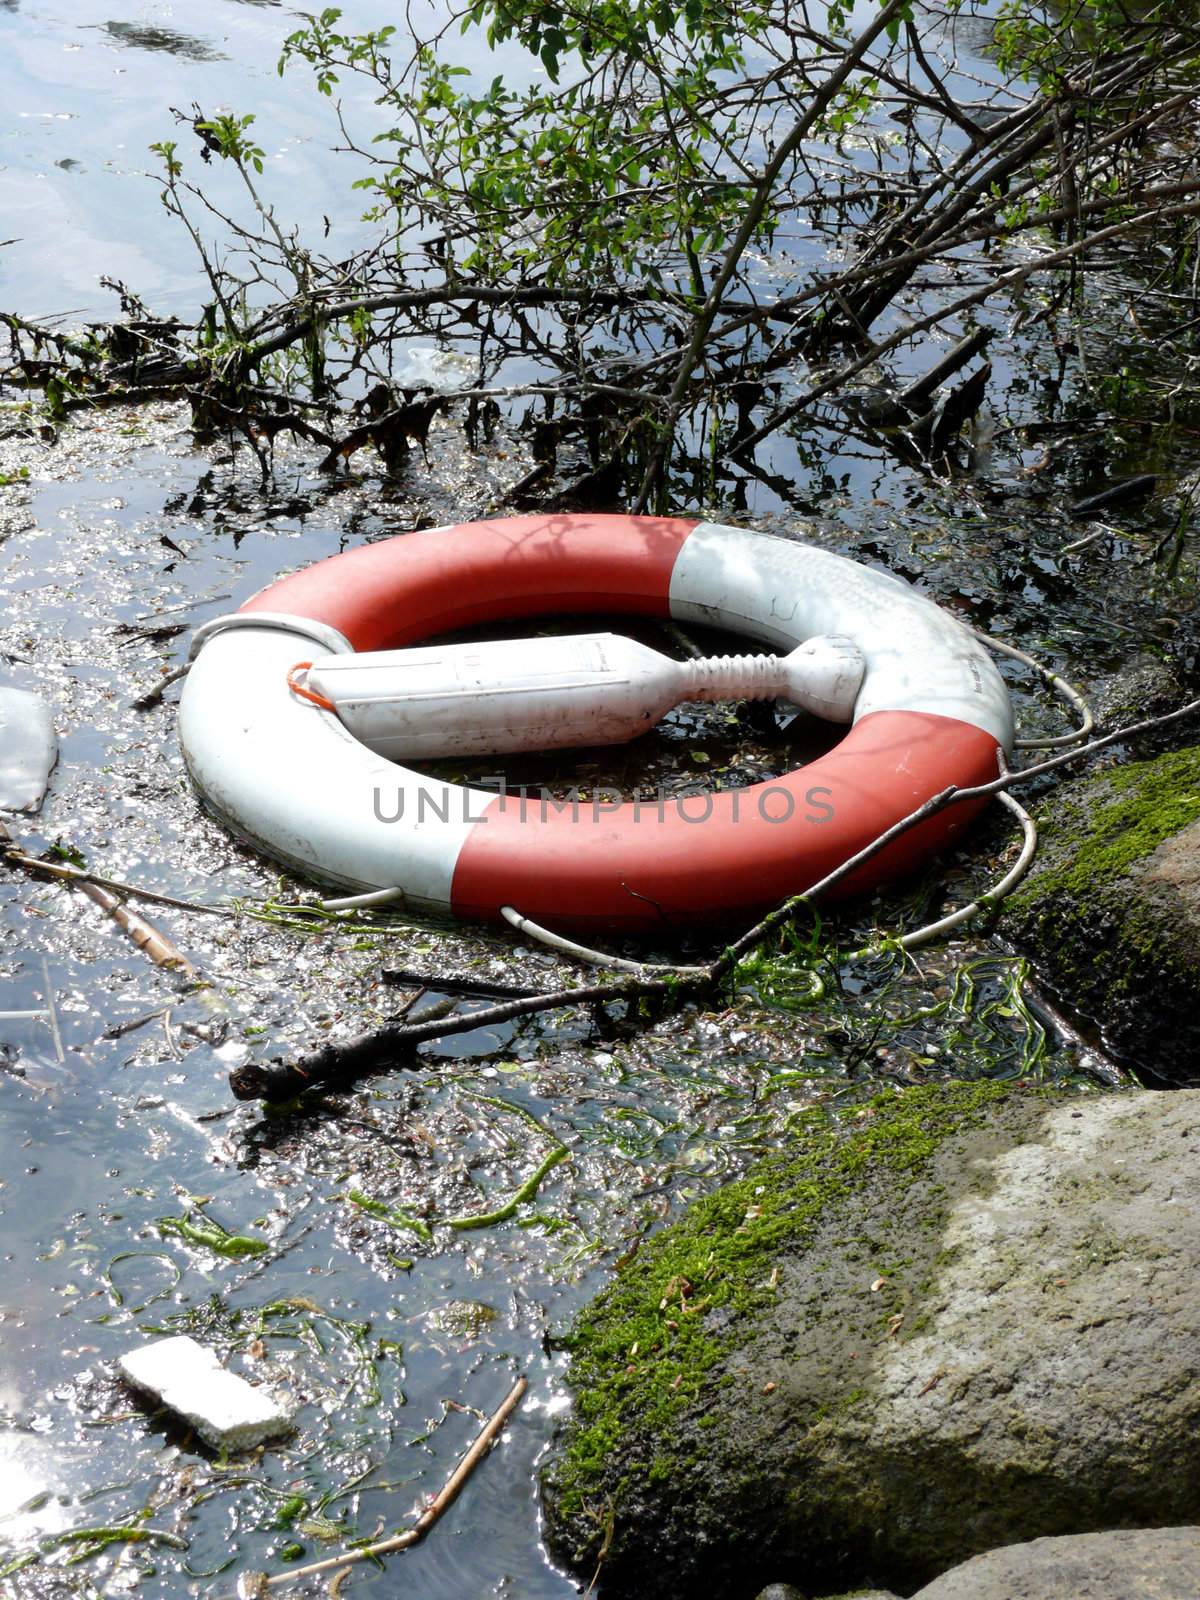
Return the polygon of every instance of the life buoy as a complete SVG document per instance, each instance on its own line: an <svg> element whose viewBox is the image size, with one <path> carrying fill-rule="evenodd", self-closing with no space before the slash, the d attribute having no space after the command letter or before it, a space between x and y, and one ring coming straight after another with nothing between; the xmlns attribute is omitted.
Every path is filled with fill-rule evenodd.
<svg viewBox="0 0 1200 1600"><path fill-rule="evenodd" d="M237 833L305 876L358 891L399 887L413 909L495 922L506 904L549 925L635 933L749 916L820 879L944 787L991 780L1014 735L1010 697L989 656L968 629L899 579L801 542L702 521L618 515L549 515L488 521L407 534L332 557L269 586L228 619L217 619L193 662L181 704L179 736L192 777L210 805ZM288 673L311 648L341 651L396 648L475 624L564 613L627 613L715 625L785 651L818 633L848 636L867 660L851 729L836 747L817 761L768 784L659 801L554 803L447 784L384 760L356 740L331 712L308 704L289 690ZM975 812L962 804L930 817L860 869L844 888L861 892L946 846Z"/></svg>

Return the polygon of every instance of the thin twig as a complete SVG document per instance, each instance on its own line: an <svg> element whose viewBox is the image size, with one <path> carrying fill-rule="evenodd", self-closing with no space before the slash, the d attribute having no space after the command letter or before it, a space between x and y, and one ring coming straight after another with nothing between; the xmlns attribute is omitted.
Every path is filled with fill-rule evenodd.
<svg viewBox="0 0 1200 1600"><path fill-rule="evenodd" d="M38 869L70 883L109 914L127 934L138 948L160 967L179 971L193 980L199 980L201 975L179 948L159 929L126 906L110 889L106 880L98 880L76 868L63 864L43 862L20 851L6 825L0 820L0 858L27 870ZM113 885L124 892L137 893L123 885ZM168 897L148 896L164 900Z"/></svg>
<svg viewBox="0 0 1200 1600"><path fill-rule="evenodd" d="M65 1056L58 1018L56 1001L46 956L42 954L41 960L44 982L44 993L48 1019L53 1039L57 1060L60 1065L65 1064Z"/></svg>
<svg viewBox="0 0 1200 1600"><path fill-rule="evenodd" d="M842 56L840 63L806 104L804 111L777 147L761 173L737 234L727 250L721 266L693 326L689 341L678 366L669 399L669 411L659 440L651 454L633 510L638 513L644 509L660 473L691 379L726 291L771 202L780 174L809 136L813 128L879 36L907 9L907 0L889 0Z"/></svg>
<svg viewBox="0 0 1200 1600"><path fill-rule="evenodd" d="M761 441L809 409L819 399L845 385L861 371L874 365L880 357L919 334L991 298L1002 290L1018 288L1037 273L1072 260L1101 243L1126 237L1147 224L1200 215L1200 200L1182 204L1148 210L1063 247L1041 255L1005 271L985 285L900 328L808 390L805 394L775 411L752 432L734 442L733 453L744 456Z"/></svg>
<svg viewBox="0 0 1200 1600"><path fill-rule="evenodd" d="M267 1578L264 1586L269 1589L279 1587L301 1578L342 1569L352 1564L398 1552L418 1543L454 1502L476 1467L491 1447L528 1388L528 1380L523 1376L518 1379L501 1405L485 1424L442 1488L411 1527L399 1535Z"/></svg>
<svg viewBox="0 0 1200 1600"><path fill-rule="evenodd" d="M144 889L120 880L115 880L66 864L29 856L14 845L2 850L3 859L12 865L76 885L91 884L118 894L183 911L229 918L234 913L229 908L203 904Z"/></svg>
<svg viewBox="0 0 1200 1600"><path fill-rule="evenodd" d="M130 702L131 709L138 710L150 709L161 703L165 691L175 683L185 677L190 669L190 664L186 664L167 673L149 689Z"/></svg>
<svg viewBox="0 0 1200 1600"><path fill-rule="evenodd" d="M772 933L792 920L796 912L814 901L909 830L952 804L993 796L1031 778L1045 774L1082 757L1089 756L1113 744L1175 722L1200 711L1200 698L1171 713L1133 724L1019 770L1009 772L988 783L965 787L950 785L917 808L807 890L788 899L726 949L712 967L714 978L732 969L742 957Z"/></svg>

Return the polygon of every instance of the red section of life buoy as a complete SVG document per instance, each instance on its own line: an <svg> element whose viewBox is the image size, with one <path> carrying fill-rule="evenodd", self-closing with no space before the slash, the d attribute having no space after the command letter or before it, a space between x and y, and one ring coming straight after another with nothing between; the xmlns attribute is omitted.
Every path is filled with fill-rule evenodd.
<svg viewBox="0 0 1200 1600"><path fill-rule="evenodd" d="M438 634L493 620L585 611L667 615L671 572L680 548L696 524L695 519L565 514L503 519L411 533L334 556L275 583L251 599L240 610L281 612L332 625L359 651L401 647Z"/></svg>
<svg viewBox="0 0 1200 1600"><path fill-rule="evenodd" d="M747 917L811 886L948 785L985 782L998 775L995 737L956 719L911 712L880 712L862 719L836 748L812 764L770 783L683 798L606 807L582 798L574 807L514 795L498 797L466 839L453 880L453 911L462 918L493 918L497 906L511 904L534 920L636 932L663 929L701 919ZM838 886L838 898L861 892L900 874L944 846L976 815L986 801L946 808L902 836Z"/></svg>

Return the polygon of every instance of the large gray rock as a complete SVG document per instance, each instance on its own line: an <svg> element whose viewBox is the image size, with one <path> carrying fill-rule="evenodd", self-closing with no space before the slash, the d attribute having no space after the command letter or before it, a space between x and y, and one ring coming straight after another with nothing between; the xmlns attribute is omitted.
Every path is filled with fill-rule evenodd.
<svg viewBox="0 0 1200 1600"><path fill-rule="evenodd" d="M1085 1600L1195 1600L1200 1594L1200 1527L1118 1531L1070 1537L1040 1539L977 1556L921 1589L914 1600Z"/></svg>
<svg viewBox="0 0 1200 1600"><path fill-rule="evenodd" d="M1200 1082L1200 748L1186 748L1146 761L1086 775L1054 791L1037 814L1042 839L1032 871L1005 907L1003 931L1034 958L1040 971L1070 1009L1097 1022L1110 1049L1152 1084Z"/></svg>
<svg viewBox="0 0 1200 1600"><path fill-rule="evenodd" d="M988 1085L915 1090L879 1101L846 1132L810 1118L794 1154L767 1163L693 1207L683 1220L654 1238L578 1322L572 1339L576 1418L544 1482L549 1540L589 1576L603 1547L605 1595L740 1597L781 1576L818 1595L858 1584L910 1589L976 1553L1029 1539L1110 1527L1200 1521L1200 1225L1200 1093L1031 1096Z"/></svg>

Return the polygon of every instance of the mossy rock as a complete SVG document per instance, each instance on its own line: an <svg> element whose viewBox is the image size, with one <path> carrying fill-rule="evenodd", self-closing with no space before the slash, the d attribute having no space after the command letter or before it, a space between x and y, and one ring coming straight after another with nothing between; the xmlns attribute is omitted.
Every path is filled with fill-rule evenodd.
<svg viewBox="0 0 1200 1600"><path fill-rule="evenodd" d="M575 1414L542 1480L550 1546L588 1579L600 1563L605 1596L742 1600L773 1580L819 1595L869 1584L909 1591L972 1554L1012 1542L1109 1526L1198 1520L1200 1398L1189 1353L1200 1308L1200 1178L1191 1149L1200 1139L1200 1094L1056 1095L991 1084L918 1089L877 1101L839 1128L815 1112L800 1128L797 1146L702 1201L648 1243L577 1322L570 1337Z"/></svg>
<svg viewBox="0 0 1200 1600"><path fill-rule="evenodd" d="M1090 774L1056 790L1039 810L1040 848L1032 871L1005 909L1003 931L1027 952L1069 1009L1097 1023L1109 1050L1152 1084L1191 1084L1200 1079L1200 749L1190 747L1126 766Z"/></svg>

